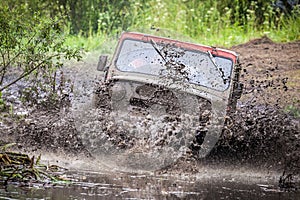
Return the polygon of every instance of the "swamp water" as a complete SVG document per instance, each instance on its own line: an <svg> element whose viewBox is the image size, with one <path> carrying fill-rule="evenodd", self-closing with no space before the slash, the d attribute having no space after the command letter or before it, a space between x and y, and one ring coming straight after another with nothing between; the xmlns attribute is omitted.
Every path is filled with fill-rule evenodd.
<svg viewBox="0 0 300 200"><path fill-rule="evenodd" d="M216 166L199 166L196 173L189 173L184 170L190 167L188 162L182 170L159 173L137 170L121 169L108 159L104 159L103 155L93 160L77 159L81 161L66 162L69 158L60 158L54 161L57 165L71 169L65 174L65 179L73 183L56 183L52 184L44 183L29 183L23 186L18 183L11 183L7 186L0 186L0 199L269 199L300 199L300 191L293 191L287 192L279 189L278 182L281 173L266 171L255 172L255 169L244 169L241 167L233 167L233 169L228 169L220 165ZM80 69L77 74L71 73L73 80L79 80L74 82L74 87L79 89L75 95L77 97L75 110L81 110L85 108L87 100L91 98L93 82L97 77L90 77L96 73L90 72L94 65L90 68L86 68L84 73ZM247 124L249 121L243 120L248 128L250 127L254 131L253 124ZM172 152L171 160L178 158L176 154ZM154 165L149 168L163 167L164 165ZM52 155L49 160L52 162L57 155ZM43 162L48 162L46 158ZM236 166L233 161L232 166Z"/></svg>
<svg viewBox="0 0 300 200"><path fill-rule="evenodd" d="M208 169L203 173L197 174L178 174L174 175L168 174L159 175L151 173L139 173L107 172L103 173L90 171L86 172L71 171L65 176L74 182L71 184L62 184L58 183L53 185L43 184L34 184L24 187L12 184L10 184L6 187L0 186L0 199L92 199L185 199L264 199L268 200L291 199L299 199L300 195L299 191L286 192L278 189L276 181L272 175L266 176L266 174L261 175L248 171L238 172L237 170L229 171L220 169L216 170Z"/></svg>

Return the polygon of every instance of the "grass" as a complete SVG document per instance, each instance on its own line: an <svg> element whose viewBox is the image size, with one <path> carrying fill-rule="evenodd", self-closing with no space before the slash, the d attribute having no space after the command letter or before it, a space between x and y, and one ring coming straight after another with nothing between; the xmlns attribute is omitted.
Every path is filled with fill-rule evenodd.
<svg viewBox="0 0 300 200"><path fill-rule="evenodd" d="M232 4L225 2L226 7L222 7L221 2L208 0L200 2L193 0L189 1L181 0L166 0L138 1L138 0L133 3L129 14L119 21L110 21L114 19L110 14L116 13L112 5L109 11L99 19L98 29L97 33L92 32L92 26L88 34L69 35L67 38L67 44L81 48L87 51L97 50L103 48L103 44L113 36L113 40L117 40L116 36L122 31L119 27L107 32L108 22L113 24L120 23L120 28L122 24L129 24L127 30L137 30L140 32L153 33L153 29L167 30L168 35L176 39L187 38L191 41L203 44L221 47L229 47L246 42L254 38L261 37L265 35L276 42L286 42L300 39L300 24L299 9L294 9L289 16L281 15L271 5L271 1L264 3L262 9L255 0L250 2L234 0ZM258 10L261 10L261 15L257 14ZM88 35L86 38L81 35ZM162 34L160 33L154 32L154 34Z"/></svg>
<svg viewBox="0 0 300 200"><path fill-rule="evenodd" d="M107 36L105 35L99 35L97 34L86 37L85 37L80 34L76 35L68 35L66 38L66 45L72 47L79 48L82 50L88 51L95 50L99 49L107 38Z"/></svg>

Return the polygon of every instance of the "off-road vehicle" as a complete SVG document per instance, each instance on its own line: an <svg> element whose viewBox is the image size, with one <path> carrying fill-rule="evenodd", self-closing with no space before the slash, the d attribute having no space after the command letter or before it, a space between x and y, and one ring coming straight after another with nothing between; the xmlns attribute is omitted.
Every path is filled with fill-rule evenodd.
<svg viewBox="0 0 300 200"><path fill-rule="evenodd" d="M134 131L135 135L142 134L141 138L155 138L146 134L151 134L151 126L156 127L161 126L149 122L150 118L164 124L173 123L172 126L162 127L164 133L160 133L161 139L156 141L155 145L172 143L171 137L181 138L188 132L194 138L192 144L187 144L187 139L176 144L176 148L180 149L180 145L188 145L195 149L199 150L199 156L203 157L210 151L217 141L224 125L227 114L235 111L237 100L241 94L242 86L239 82L240 67L237 54L227 50L160 37L132 32L124 32L120 37L116 50L110 62L107 55L100 55L97 70L105 72L104 82L106 83L106 95L110 102L104 101L104 97L95 97L96 107L109 106L111 111L115 112L116 117L122 116L123 120L128 119L131 124L130 129L139 128L137 121L141 119L148 131ZM131 143L124 132L124 143ZM179 126L180 131L176 130Z"/></svg>

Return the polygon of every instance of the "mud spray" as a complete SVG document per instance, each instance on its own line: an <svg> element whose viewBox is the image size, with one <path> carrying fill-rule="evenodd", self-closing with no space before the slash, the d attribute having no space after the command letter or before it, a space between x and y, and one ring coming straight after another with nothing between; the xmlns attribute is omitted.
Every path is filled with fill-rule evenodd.
<svg viewBox="0 0 300 200"><path fill-rule="evenodd" d="M69 107L64 106L52 111L41 109L33 112L24 120L10 128L2 129L7 132L7 136L14 135L19 145L19 149L35 154L42 153L44 161L54 163L76 171L91 171L96 171L99 178L103 172L113 178L118 171L120 177L128 177L132 173L140 172L144 178L157 184L155 180L157 176L166 176L168 181L172 182L173 176L177 176L176 181L187 178L189 182L209 182L213 180L239 182L250 184L259 182L267 191L270 184L271 189L277 188L278 184L282 187L298 187L295 183L300 172L300 132L299 117L284 110L286 105L299 106L299 84L290 85L282 70L287 71L277 59L278 55L274 53L276 49L286 50L292 56L297 56L293 49L300 47L300 42L283 45L276 44L264 38L258 41L253 41L242 46L232 48L242 55L242 66L244 70L242 80L245 86L244 93L238 105L237 110L230 118L223 131L220 139L216 146L206 158L200 159L189 150L189 145L193 138L191 134L184 132L185 128L182 124L189 124L189 122L178 123L178 119L173 119L166 121L147 115L141 120L134 117L124 117L119 113L110 113L105 111L105 105L100 109L96 107L93 98L95 87L101 79L101 74L95 70L98 54L89 54L84 62L67 67L63 74L71 80L74 92L69 96L72 101ZM267 71L259 58L253 59L248 51L255 50L256 55L262 55L271 49L275 49L273 54L268 53ZM291 61L289 57L283 57L287 61L283 64L291 64L295 72L299 74L299 55L298 62ZM180 116L181 119L189 119L184 116ZM167 137L164 136L163 132L168 132ZM128 172L123 174L119 171ZM282 51L277 53L283 55Z"/></svg>

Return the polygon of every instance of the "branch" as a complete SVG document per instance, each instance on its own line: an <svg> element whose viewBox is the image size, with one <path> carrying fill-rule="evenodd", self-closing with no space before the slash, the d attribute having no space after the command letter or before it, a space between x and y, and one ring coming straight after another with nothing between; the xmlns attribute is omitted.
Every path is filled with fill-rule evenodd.
<svg viewBox="0 0 300 200"><path fill-rule="evenodd" d="M30 70L26 72L25 72L17 78L8 84L4 86L1 89L0 87L0 92L1 92L9 87L22 79L30 74L35 70L41 66L41 65L45 63L46 60L43 60L43 61ZM51 56L47 59L51 59L60 55L61 54L56 54Z"/></svg>
<svg viewBox="0 0 300 200"><path fill-rule="evenodd" d="M6 65L5 60L5 56L1 50L1 54L3 61L3 67L0 71L1 75L0 85L2 85L4 77L6 71L6 67L5 67Z"/></svg>
<svg viewBox="0 0 300 200"><path fill-rule="evenodd" d="M4 63L2 69L0 69L0 73L2 73L0 84L1 85L2 85L3 79L4 76L6 72L6 68L18 57L23 53L21 50L12 58L13 59L8 58L8 62L6 63L5 64L5 59L4 55L6 54L2 54L3 61ZM33 40L36 35L36 31L29 40L28 40L26 45L24 45L25 47ZM8 57L10 54L8 51L7 53Z"/></svg>

